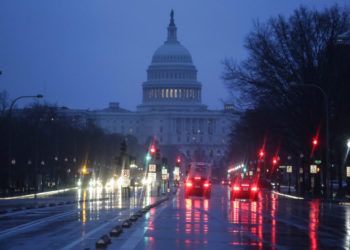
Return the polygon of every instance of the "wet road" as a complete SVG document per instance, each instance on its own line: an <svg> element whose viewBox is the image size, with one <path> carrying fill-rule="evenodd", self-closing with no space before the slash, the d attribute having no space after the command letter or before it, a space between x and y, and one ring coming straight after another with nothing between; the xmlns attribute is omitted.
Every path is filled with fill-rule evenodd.
<svg viewBox="0 0 350 250"><path fill-rule="evenodd" d="M230 202L228 188L224 186L214 185L211 200L195 197L185 199L182 188L167 201L152 209L134 223L130 229L125 229L121 236L117 238L112 238L112 243L107 249L225 249L350 249L350 207L321 202L317 200L308 201L285 198L267 191L261 193L260 199L256 201L236 200ZM83 191L79 190L61 195L59 200L72 198L82 201L71 204L12 212L5 215L0 215L0 249L95 249L95 243L100 236L109 232L114 226L119 224L136 210L155 201L156 197L149 196L146 192L137 192L129 199L122 199L120 192L90 191ZM55 197L46 197L51 201Z"/></svg>
<svg viewBox="0 0 350 250"><path fill-rule="evenodd" d="M120 191L107 191L100 189L93 190L79 190L68 192L57 197L53 196L48 196L47 201L59 200L60 201L74 200L77 202L70 204L65 204L12 212L0 216L0 249L83 249L87 248L94 249L95 243L100 236L109 232L112 227L129 217L134 211L144 206L154 202L157 198L152 196L140 188L137 192L132 192L131 198L123 198ZM21 198L20 203L31 203L34 201L28 200L24 201ZM45 202L45 198L41 198L40 203ZM5 206L6 200L1 202ZM13 199L10 203L14 203Z"/></svg>
<svg viewBox="0 0 350 250"><path fill-rule="evenodd" d="M184 192L180 189L176 196L160 206L150 211L146 218L131 230L123 234L120 238L113 240L108 249L216 249L311 249L350 249L350 207L321 202L317 200L308 201L285 198L269 192L262 193L258 202L240 200L230 201L227 187L218 186L214 185L211 199L194 198L184 199Z"/></svg>

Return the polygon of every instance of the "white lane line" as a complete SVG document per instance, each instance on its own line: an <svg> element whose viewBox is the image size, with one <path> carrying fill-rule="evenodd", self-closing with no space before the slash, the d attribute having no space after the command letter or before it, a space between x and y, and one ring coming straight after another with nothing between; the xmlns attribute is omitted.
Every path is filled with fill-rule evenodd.
<svg viewBox="0 0 350 250"><path fill-rule="evenodd" d="M134 249L143 238L144 236L145 230L146 230L144 226L141 226L129 236L127 241L119 248L117 249L126 250ZM153 222L164 210L164 209L168 207L168 205L166 205L156 210L156 213L153 218ZM176 197L172 198L175 199L175 198ZM113 246L114 245L110 246L113 247Z"/></svg>
<svg viewBox="0 0 350 250"><path fill-rule="evenodd" d="M48 195L56 194L64 192L66 192L77 189L77 187L73 187L75 188L70 188L57 190L44 192L39 193L35 194L31 194L19 196L15 196L11 197L0 198L0 200L10 200L24 198L33 198Z"/></svg>
<svg viewBox="0 0 350 250"><path fill-rule="evenodd" d="M66 250L71 249L81 242L87 239L92 235L99 231L103 230L108 227L113 227L111 226L115 225L116 221L126 214L130 214L130 210L128 209L123 209L123 210L119 212L125 212L125 214L119 215L111 219L107 222L104 223L100 226L90 231L83 236L78 239L74 241L62 248L62 250Z"/></svg>
<svg viewBox="0 0 350 250"><path fill-rule="evenodd" d="M272 191L272 193L277 194L277 195L293 199L304 200L304 199L303 197L295 196L290 195L281 193L276 191Z"/></svg>
<svg viewBox="0 0 350 250"><path fill-rule="evenodd" d="M27 223L8 229L0 232L0 239L10 236L14 234L19 233L45 223L53 221L66 216L72 215L77 212L75 211L68 211L70 212L63 213L49 217L47 217L40 219Z"/></svg>

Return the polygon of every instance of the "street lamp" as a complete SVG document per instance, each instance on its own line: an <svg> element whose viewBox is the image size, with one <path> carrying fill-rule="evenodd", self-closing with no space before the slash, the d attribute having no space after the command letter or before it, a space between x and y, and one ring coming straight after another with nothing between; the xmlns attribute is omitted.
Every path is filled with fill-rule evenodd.
<svg viewBox="0 0 350 250"><path fill-rule="evenodd" d="M20 96L16 98L12 101L10 106L8 115L9 127L9 161L11 166L12 150L12 128L11 124L12 120L12 111L15 104L18 100L26 98L39 98L37 99L43 98L43 95L39 94L35 95L23 96ZM10 185L12 185L12 181L11 168L10 169Z"/></svg>
<svg viewBox="0 0 350 250"><path fill-rule="evenodd" d="M347 142L347 148L350 149L350 139L348 139Z"/></svg>
<svg viewBox="0 0 350 250"><path fill-rule="evenodd" d="M327 190L328 184L327 186L328 176L329 154L329 102L328 97L326 93L320 86L313 84L301 84L294 82L290 82L290 86L295 87L308 87L316 89L323 95L325 108L326 122L326 128L325 135L326 141L325 145L326 151L326 163L324 168L323 171L324 176L323 177L323 182L325 189L325 196L327 196Z"/></svg>

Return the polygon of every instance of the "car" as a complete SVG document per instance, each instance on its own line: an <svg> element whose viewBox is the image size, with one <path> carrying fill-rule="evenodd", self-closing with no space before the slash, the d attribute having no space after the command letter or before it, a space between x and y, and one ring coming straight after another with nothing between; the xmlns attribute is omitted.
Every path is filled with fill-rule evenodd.
<svg viewBox="0 0 350 250"><path fill-rule="evenodd" d="M202 196L206 198L210 198L211 194L211 189L212 185L211 178L211 165L207 163L198 162L194 162L190 164L190 169L185 182L185 198L189 198L191 196Z"/></svg>
<svg viewBox="0 0 350 250"><path fill-rule="evenodd" d="M221 182L222 185L230 185L231 183L231 181L229 180L223 179Z"/></svg>
<svg viewBox="0 0 350 250"><path fill-rule="evenodd" d="M231 186L231 192L230 190L231 196L231 200L238 199L247 199L258 200L259 190L258 182L253 179L247 178L242 178L244 179L239 179L235 180L233 184Z"/></svg>

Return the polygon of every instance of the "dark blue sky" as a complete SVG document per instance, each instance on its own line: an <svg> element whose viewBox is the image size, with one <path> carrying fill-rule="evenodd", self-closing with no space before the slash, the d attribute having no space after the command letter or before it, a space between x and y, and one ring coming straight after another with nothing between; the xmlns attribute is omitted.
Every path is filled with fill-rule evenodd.
<svg viewBox="0 0 350 250"><path fill-rule="evenodd" d="M348 4L348 0L215 0L137 0L79 0L2 0L0 10L0 70L4 71L0 78L0 90L7 90L12 98L17 96L40 93L45 94L45 101L72 108L87 108L94 109L106 107L109 101L117 101L123 107L133 110L141 103L141 83L146 80L146 71L154 51L164 42L171 8L175 10L175 22L178 28L178 37L182 44L190 50L198 72L198 79L203 85L203 102L211 108L221 108L220 98L227 98L227 92L220 77L223 71L222 60L227 56L239 61L247 55L243 47L244 38L252 27L253 20L265 20L270 16L279 14L288 15L301 4L314 8L321 9L337 3L341 6Z"/></svg>

